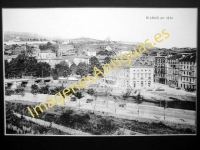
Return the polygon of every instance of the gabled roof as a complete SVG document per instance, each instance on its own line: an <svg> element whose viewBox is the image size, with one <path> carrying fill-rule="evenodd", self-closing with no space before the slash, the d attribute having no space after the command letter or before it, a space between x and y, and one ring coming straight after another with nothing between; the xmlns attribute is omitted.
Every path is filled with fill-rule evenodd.
<svg viewBox="0 0 200 150"><path fill-rule="evenodd" d="M43 50L39 52L41 53L55 53L50 49L46 49L48 50Z"/></svg>
<svg viewBox="0 0 200 150"><path fill-rule="evenodd" d="M130 66L132 68L154 68L153 64L150 62L148 66L148 64L149 63L141 62L137 60L138 61L133 62Z"/></svg>

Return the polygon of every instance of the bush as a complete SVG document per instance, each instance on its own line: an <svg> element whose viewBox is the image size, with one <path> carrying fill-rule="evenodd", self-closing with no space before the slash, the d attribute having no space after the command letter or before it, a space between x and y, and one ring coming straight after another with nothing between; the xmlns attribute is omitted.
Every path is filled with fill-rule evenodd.
<svg viewBox="0 0 200 150"><path fill-rule="evenodd" d="M92 89L88 89L87 92L88 94L93 95L94 95L94 90Z"/></svg>
<svg viewBox="0 0 200 150"><path fill-rule="evenodd" d="M72 101L76 101L76 97L72 96L70 100Z"/></svg>
<svg viewBox="0 0 200 150"><path fill-rule="evenodd" d="M35 84L31 86L31 93L35 95L36 94L37 94L39 90L38 85Z"/></svg>
<svg viewBox="0 0 200 150"><path fill-rule="evenodd" d="M6 89L5 91L5 95L8 96L9 96L15 93L13 90Z"/></svg>

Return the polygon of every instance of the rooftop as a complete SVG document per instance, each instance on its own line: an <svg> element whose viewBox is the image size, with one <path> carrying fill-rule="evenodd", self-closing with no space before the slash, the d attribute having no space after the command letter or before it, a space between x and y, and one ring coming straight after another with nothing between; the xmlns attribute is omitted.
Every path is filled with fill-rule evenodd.
<svg viewBox="0 0 200 150"><path fill-rule="evenodd" d="M48 50L43 50L39 52L41 53L55 53L50 49L46 49ZM39 51L38 49L37 51Z"/></svg>
<svg viewBox="0 0 200 150"><path fill-rule="evenodd" d="M74 81L78 81L79 79L75 77L69 77L67 78L63 77L59 77L59 80L65 80Z"/></svg>
<svg viewBox="0 0 200 150"><path fill-rule="evenodd" d="M74 46L73 45L61 44L60 43L58 51L59 50L60 51L73 50L74 48Z"/></svg>
<svg viewBox="0 0 200 150"><path fill-rule="evenodd" d="M186 55L186 56L181 58L180 61L188 61L195 62L196 60L196 53L192 53L194 54Z"/></svg>
<svg viewBox="0 0 200 150"><path fill-rule="evenodd" d="M174 60L179 59L182 57L182 54L177 54L172 56L166 59L170 60Z"/></svg>
<svg viewBox="0 0 200 150"><path fill-rule="evenodd" d="M150 62L148 63L144 62L136 61L132 63L133 64L129 66L132 68L154 68L153 64Z"/></svg>

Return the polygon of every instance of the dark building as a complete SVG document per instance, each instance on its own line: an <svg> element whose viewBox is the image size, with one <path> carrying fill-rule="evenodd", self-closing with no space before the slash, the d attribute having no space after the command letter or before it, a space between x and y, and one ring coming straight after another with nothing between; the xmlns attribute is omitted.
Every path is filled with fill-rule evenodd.
<svg viewBox="0 0 200 150"><path fill-rule="evenodd" d="M166 84L167 81L165 80L167 80L165 75L166 73L165 65L166 61L165 63L166 59L166 56L156 56L155 58L155 62L154 77L154 82L160 83L162 84Z"/></svg>

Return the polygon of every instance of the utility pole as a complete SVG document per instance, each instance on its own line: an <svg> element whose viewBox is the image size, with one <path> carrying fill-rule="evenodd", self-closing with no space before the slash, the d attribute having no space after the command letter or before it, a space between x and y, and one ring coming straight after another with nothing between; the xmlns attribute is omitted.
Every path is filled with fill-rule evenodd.
<svg viewBox="0 0 200 150"><path fill-rule="evenodd" d="M165 119L165 111L166 101L164 99L164 121Z"/></svg>

